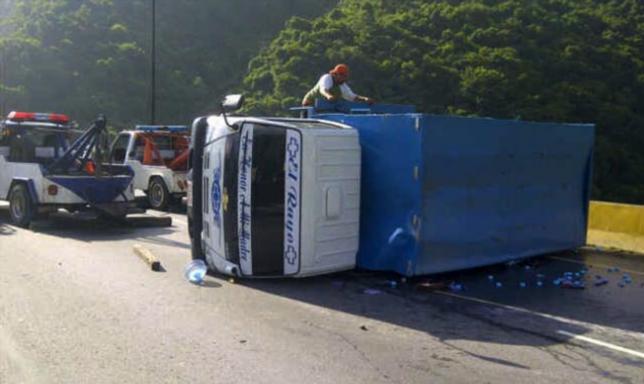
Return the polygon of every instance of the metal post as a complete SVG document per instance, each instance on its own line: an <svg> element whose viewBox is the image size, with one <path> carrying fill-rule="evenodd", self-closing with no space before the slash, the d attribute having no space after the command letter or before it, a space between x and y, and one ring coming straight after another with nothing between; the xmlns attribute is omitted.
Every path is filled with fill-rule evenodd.
<svg viewBox="0 0 644 384"><path fill-rule="evenodd" d="M0 47L0 119L5 116L5 112L7 100L7 94L5 90L6 86L5 80L6 74L6 66L5 47L3 43Z"/></svg>
<svg viewBox="0 0 644 384"><path fill-rule="evenodd" d="M152 0L152 29L151 33L152 37L151 58L151 113L150 124L155 126L156 122L156 0Z"/></svg>

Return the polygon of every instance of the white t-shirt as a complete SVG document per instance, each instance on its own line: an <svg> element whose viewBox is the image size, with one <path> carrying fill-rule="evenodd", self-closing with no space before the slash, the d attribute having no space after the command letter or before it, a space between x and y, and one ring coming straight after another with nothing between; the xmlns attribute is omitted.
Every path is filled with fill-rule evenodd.
<svg viewBox="0 0 644 384"><path fill-rule="evenodd" d="M327 73L321 76L318 82L318 86L322 89L328 91L334 86L333 79L332 75ZM346 82L339 86L342 93L343 98L349 101L354 101L357 95L353 92Z"/></svg>

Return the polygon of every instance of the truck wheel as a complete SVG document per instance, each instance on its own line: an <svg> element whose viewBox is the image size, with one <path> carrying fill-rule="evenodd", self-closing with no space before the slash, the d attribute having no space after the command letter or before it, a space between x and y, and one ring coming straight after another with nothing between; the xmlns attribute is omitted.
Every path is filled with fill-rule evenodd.
<svg viewBox="0 0 644 384"><path fill-rule="evenodd" d="M148 201L151 208L158 210L165 210L170 202L171 197L169 192L164 182L161 178L157 177L153 177L150 181L147 193Z"/></svg>
<svg viewBox="0 0 644 384"><path fill-rule="evenodd" d="M12 222L19 227L28 227L33 218L36 208L27 188L25 184L19 183L12 186L9 194L10 214Z"/></svg>

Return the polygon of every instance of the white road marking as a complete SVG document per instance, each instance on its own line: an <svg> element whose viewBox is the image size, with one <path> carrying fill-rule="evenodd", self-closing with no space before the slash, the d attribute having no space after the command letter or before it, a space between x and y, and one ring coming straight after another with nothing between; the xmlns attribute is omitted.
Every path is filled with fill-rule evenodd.
<svg viewBox="0 0 644 384"><path fill-rule="evenodd" d="M591 265L594 267L607 268L605 269L614 268L612 267L604 264L600 264L592 262L587 262L563 257L553 256L546 256L549 258L562 261L565 261L578 264L585 265ZM627 269L619 268L620 273L621 272L626 272L632 274L640 275L644 276L644 272Z"/></svg>
<svg viewBox="0 0 644 384"><path fill-rule="evenodd" d="M586 325L583 323L568 319L556 316L530 310L525 308L512 306L483 299L455 294L453 293L442 291L434 291L433 293L475 302L483 304L496 306L511 310L530 314L568 323L576 323L582 325Z"/></svg>
<svg viewBox="0 0 644 384"><path fill-rule="evenodd" d="M594 339L584 336L578 335L562 330L558 330L557 333L570 337L570 338L583 341L600 346L605 347L610 349L628 354L644 359L644 353L625 348L620 346L598 340Z"/></svg>
<svg viewBox="0 0 644 384"><path fill-rule="evenodd" d="M590 330L594 329L614 334L618 336L624 336L640 340L644 340L644 334L634 332L630 332L615 328L594 324L587 323L580 321L557 316L522 308L477 298L465 296L443 291L435 291L433 293L465 300L499 307L506 309L533 315L557 321L562 323L579 326ZM630 351L626 353L634 352L636 356L644 358L644 353L631 350L585 337L569 334L567 336L594 343L600 345L606 346L611 345L609 348L622 351ZM566 331L557 331L561 333Z"/></svg>

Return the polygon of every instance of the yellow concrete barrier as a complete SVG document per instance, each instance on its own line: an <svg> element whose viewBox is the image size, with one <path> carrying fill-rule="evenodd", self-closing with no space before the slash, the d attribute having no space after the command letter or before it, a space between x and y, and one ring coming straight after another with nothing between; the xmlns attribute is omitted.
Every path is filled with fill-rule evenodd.
<svg viewBox="0 0 644 384"><path fill-rule="evenodd" d="M591 201L589 213L588 232L588 237L587 242L591 245L620 249L644 254L644 206L613 203L595 201Z"/></svg>

